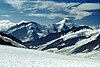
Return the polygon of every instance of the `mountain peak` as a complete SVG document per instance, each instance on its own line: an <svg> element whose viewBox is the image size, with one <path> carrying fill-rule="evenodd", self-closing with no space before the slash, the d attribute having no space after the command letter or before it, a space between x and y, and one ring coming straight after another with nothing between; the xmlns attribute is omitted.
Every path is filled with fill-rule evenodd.
<svg viewBox="0 0 100 67"><path fill-rule="evenodd" d="M17 24L19 25L23 23L28 23L28 21L22 20Z"/></svg>
<svg viewBox="0 0 100 67"><path fill-rule="evenodd" d="M67 18L64 18L63 21L65 21L65 22L71 19Z"/></svg>
<svg viewBox="0 0 100 67"><path fill-rule="evenodd" d="M73 23L71 22L73 21L68 18L64 18L63 20L55 24L60 24L69 23Z"/></svg>

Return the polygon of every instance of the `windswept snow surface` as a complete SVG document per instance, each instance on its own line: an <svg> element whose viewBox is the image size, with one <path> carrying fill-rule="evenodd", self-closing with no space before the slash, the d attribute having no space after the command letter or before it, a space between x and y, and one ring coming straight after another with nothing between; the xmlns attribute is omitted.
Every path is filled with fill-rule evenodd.
<svg viewBox="0 0 100 67"><path fill-rule="evenodd" d="M66 56L59 55L45 52L38 51L29 49L17 48L16 47L4 46L0 45L0 67L100 67L100 60L95 60L82 58L78 58Z"/></svg>

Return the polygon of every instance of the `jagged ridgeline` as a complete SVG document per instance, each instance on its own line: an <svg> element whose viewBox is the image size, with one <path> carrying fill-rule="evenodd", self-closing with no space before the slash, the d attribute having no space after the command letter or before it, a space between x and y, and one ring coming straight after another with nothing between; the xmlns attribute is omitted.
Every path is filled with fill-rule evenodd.
<svg viewBox="0 0 100 67"><path fill-rule="evenodd" d="M99 29L94 29L90 26L85 25L81 25L73 22L73 21L68 18L66 18L61 21L57 23L53 24L46 25L42 25L38 23L34 22L23 22L12 27L7 31L7 33L21 40L24 44L25 45L29 48L35 49L43 51L47 51L59 53L67 53L69 54L74 53L72 54L77 53L86 52L90 52L94 50L99 50L99 41L100 29L98 28Z"/></svg>

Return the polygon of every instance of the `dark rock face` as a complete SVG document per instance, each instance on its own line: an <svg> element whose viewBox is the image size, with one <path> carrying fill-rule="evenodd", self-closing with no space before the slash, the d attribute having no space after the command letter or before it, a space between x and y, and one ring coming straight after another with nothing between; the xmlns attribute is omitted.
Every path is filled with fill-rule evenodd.
<svg viewBox="0 0 100 67"><path fill-rule="evenodd" d="M45 43L55 39L60 37L62 35L58 33L52 33L50 34L45 37L43 37L34 41L25 42L26 45L29 46L38 46L42 44L46 44Z"/></svg>
<svg viewBox="0 0 100 67"><path fill-rule="evenodd" d="M2 39L0 39L0 44L2 45L6 45L13 46L16 47L10 42L6 42Z"/></svg>
<svg viewBox="0 0 100 67"><path fill-rule="evenodd" d="M23 44L22 41L21 41L15 37L11 35L0 32L0 35L3 36L7 37L21 44Z"/></svg>
<svg viewBox="0 0 100 67"><path fill-rule="evenodd" d="M18 39L21 39L26 36L24 35L27 35L27 30L24 26L24 28L17 30L12 33L9 34L12 35L15 37L17 36Z"/></svg>
<svg viewBox="0 0 100 67"><path fill-rule="evenodd" d="M11 43L9 39L13 40L11 41L15 41L15 42L27 47L27 46L23 44L21 40L18 39L11 35L0 32L0 37L1 35L0 40L0 44L2 45L6 45L13 46L17 47L17 45L15 46L12 42ZM9 41L4 40L3 37L7 37L8 39L7 40Z"/></svg>

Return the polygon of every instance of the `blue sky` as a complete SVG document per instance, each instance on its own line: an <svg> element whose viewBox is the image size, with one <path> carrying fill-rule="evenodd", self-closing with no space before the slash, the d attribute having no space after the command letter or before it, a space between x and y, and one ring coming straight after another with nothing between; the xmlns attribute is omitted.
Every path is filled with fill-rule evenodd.
<svg viewBox="0 0 100 67"><path fill-rule="evenodd" d="M12 22L17 23L21 21L22 20L31 21L35 21L42 24L49 24L58 22L67 17L68 17L73 20L77 23L81 24L96 25L100 25L100 1L98 0L0 0L0 20L10 20Z"/></svg>

